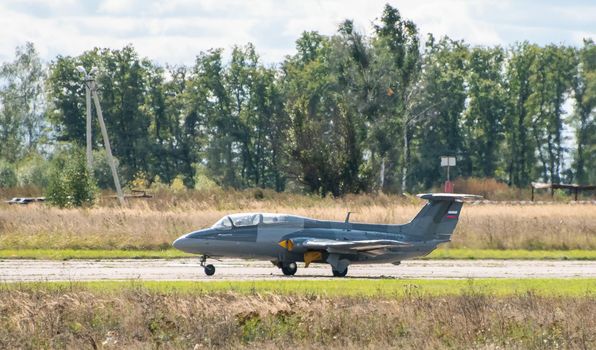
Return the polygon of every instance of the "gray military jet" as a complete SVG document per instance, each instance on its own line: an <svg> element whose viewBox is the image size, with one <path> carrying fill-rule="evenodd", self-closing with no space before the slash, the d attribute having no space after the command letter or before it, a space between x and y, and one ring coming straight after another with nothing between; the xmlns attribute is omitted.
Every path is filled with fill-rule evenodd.
<svg viewBox="0 0 596 350"><path fill-rule="evenodd" d="M297 271L297 262L304 262L306 268L312 263L327 263L331 265L334 277L342 277L346 275L350 264L392 263L397 265L403 260L427 255L442 243L449 242L460 215L464 198L482 198L474 195L442 193L438 194L422 194L417 196L428 201L418 214L407 224L381 224L351 223L349 213L344 221L327 221L286 214L252 213L234 214L223 217L211 227L186 234L174 241L173 246L182 251L195 254L201 254L201 265L209 276L215 274L215 266L206 263L208 257L234 257L250 259L271 260L274 265L280 268L285 275L294 275Z"/></svg>

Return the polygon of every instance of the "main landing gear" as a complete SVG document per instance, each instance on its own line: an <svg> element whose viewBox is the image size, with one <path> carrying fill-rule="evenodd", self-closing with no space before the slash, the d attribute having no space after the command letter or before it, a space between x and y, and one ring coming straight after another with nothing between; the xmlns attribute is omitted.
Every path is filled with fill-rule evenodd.
<svg viewBox="0 0 596 350"><path fill-rule="evenodd" d="M333 268L332 267L332 272L334 277L344 277L346 276L348 271L348 267L344 267L346 268L342 271L341 272Z"/></svg>
<svg viewBox="0 0 596 350"><path fill-rule="evenodd" d="M215 273L215 269L214 265L210 264L206 265L207 257L208 256L204 255L200 257L200 267L201 265L204 269L204 271L207 276L211 276Z"/></svg>
<svg viewBox="0 0 596 350"><path fill-rule="evenodd" d="M297 270L297 266L296 262L289 262L272 261L273 264L282 270L283 274L287 276L292 276L296 274ZM345 277L348 272L348 268L347 263L343 262L343 263L336 265L332 265L332 272L334 277Z"/></svg>

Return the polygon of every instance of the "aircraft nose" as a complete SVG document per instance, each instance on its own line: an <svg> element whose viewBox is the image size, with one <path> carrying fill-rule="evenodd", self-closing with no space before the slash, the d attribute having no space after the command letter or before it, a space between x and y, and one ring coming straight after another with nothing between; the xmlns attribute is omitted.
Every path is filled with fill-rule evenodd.
<svg viewBox="0 0 596 350"><path fill-rule="evenodd" d="M189 239L184 236L182 236L175 240L172 245L175 248L182 251L186 251L186 250L189 246Z"/></svg>

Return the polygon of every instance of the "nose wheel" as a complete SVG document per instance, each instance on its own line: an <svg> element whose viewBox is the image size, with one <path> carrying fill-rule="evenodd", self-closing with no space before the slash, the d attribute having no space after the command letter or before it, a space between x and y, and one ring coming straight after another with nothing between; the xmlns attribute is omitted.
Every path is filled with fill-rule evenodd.
<svg viewBox="0 0 596 350"><path fill-rule="evenodd" d="M214 265L209 264L204 267L205 274L208 276L212 276L215 272L215 268Z"/></svg>
<svg viewBox="0 0 596 350"><path fill-rule="evenodd" d="M292 263L282 265L281 269L282 269L283 274L287 276L291 276L295 274L297 271L297 264L294 262L290 262Z"/></svg>
<svg viewBox="0 0 596 350"><path fill-rule="evenodd" d="M206 266L207 257L206 255L202 255L200 259L200 267L201 265L204 269L204 271L207 276L211 276L214 275L215 271L215 269L214 265L210 264L207 264Z"/></svg>

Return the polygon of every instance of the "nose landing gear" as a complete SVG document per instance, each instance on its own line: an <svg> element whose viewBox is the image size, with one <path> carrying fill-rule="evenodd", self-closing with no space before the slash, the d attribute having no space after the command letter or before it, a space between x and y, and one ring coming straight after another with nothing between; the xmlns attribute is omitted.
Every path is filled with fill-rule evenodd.
<svg viewBox="0 0 596 350"><path fill-rule="evenodd" d="M207 276L211 276L215 273L215 269L214 265L210 264L204 267L204 271Z"/></svg>
<svg viewBox="0 0 596 350"><path fill-rule="evenodd" d="M206 265L207 257L208 256L204 255L200 257L200 267L201 265L204 269L204 271L207 276L211 276L214 275L215 271L215 269L214 265L210 264Z"/></svg>
<svg viewBox="0 0 596 350"><path fill-rule="evenodd" d="M283 264L281 268L284 275L289 276L290 276L294 275L297 271L297 264L294 262L290 262L292 263L284 264Z"/></svg>

